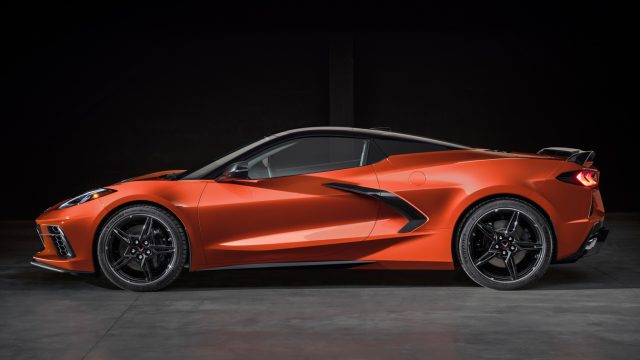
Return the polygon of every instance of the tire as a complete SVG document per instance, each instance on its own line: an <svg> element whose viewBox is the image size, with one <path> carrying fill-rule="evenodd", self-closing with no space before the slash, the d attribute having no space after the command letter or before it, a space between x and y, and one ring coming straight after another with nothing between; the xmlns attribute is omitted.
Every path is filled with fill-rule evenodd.
<svg viewBox="0 0 640 360"><path fill-rule="evenodd" d="M173 282L180 274L187 260L188 246L187 237L183 227L173 214L161 208L150 205L132 205L118 211L109 217L100 231L97 244L97 257L101 271L111 283L123 289L135 291L156 291L164 288Z"/></svg>
<svg viewBox="0 0 640 360"><path fill-rule="evenodd" d="M463 270L473 281L482 286L498 290L512 290L530 287L546 273L553 255L553 237L549 222L535 207L524 201L506 197L489 200L474 207L464 217L457 230L455 240L457 254Z"/></svg>

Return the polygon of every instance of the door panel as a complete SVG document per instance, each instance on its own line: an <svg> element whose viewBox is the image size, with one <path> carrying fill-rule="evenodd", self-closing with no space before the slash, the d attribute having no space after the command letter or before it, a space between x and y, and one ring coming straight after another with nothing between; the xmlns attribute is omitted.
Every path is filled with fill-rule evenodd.
<svg viewBox="0 0 640 360"><path fill-rule="evenodd" d="M351 260L364 244L376 221L380 202L374 198L346 192L325 186L325 184L339 182L374 188L379 186L371 165L353 168L309 174L257 180L243 180L231 183L221 183L213 182L207 185L201 199L199 213L207 260L214 266L267 262L335 260ZM234 196L238 202L230 201ZM226 194L221 198L220 193Z"/></svg>

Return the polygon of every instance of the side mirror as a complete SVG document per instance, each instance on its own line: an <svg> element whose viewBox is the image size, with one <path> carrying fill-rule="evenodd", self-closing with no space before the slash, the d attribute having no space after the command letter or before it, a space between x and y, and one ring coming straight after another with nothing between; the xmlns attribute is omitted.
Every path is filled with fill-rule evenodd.
<svg viewBox="0 0 640 360"><path fill-rule="evenodd" d="M216 181L221 182L230 182L236 180L249 179L249 169L248 162L244 161L233 163L226 168L221 176L216 179Z"/></svg>

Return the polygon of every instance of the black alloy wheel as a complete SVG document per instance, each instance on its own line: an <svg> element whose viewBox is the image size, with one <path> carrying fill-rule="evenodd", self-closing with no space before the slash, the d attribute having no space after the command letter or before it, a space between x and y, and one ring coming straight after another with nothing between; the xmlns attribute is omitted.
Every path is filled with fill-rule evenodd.
<svg viewBox="0 0 640 360"><path fill-rule="evenodd" d="M186 235L181 225L173 215L163 209L147 205L136 205L122 209L111 216L101 230L97 247L99 264L106 277L114 284L122 288L137 291L152 291L161 289L172 283L180 273L186 261L187 247Z"/></svg>
<svg viewBox="0 0 640 360"><path fill-rule="evenodd" d="M531 285L545 273L550 263L553 250L552 234L547 220L535 207L519 199L501 198L480 204L470 211L463 221L457 235L457 250L462 267L469 277L480 285L501 290L519 289Z"/></svg>

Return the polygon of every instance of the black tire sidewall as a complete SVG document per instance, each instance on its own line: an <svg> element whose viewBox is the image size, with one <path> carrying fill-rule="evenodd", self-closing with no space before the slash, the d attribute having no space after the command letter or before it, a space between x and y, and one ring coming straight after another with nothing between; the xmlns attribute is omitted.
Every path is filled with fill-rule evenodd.
<svg viewBox="0 0 640 360"><path fill-rule="evenodd" d="M173 282L180 274L186 262L187 254L187 239L186 234L180 222L169 212L161 208L150 205L132 205L117 211L109 217L100 230L96 249L98 262L102 273L113 284L123 289L135 291L155 291L164 288ZM149 215L157 218L163 221L169 228L176 239L175 266L162 277L146 284L134 283L126 281L119 277L111 268L108 264L105 251L106 242L111 231L115 225L121 220L132 215Z"/></svg>
<svg viewBox="0 0 640 360"><path fill-rule="evenodd" d="M533 206L524 201L513 198L498 198L479 204L469 211L461 223L456 234L457 253L462 268L469 277L479 285L498 290L514 290L529 287L543 276L546 272L551 262L553 254L553 236L549 223L543 214ZM531 273L520 279L513 281L506 282L493 280L480 272L473 264L469 252L469 246L470 237L473 227L479 218L490 211L499 208L512 208L522 212L531 218L538 226L543 236L542 240L546 247L543 259L540 263Z"/></svg>

